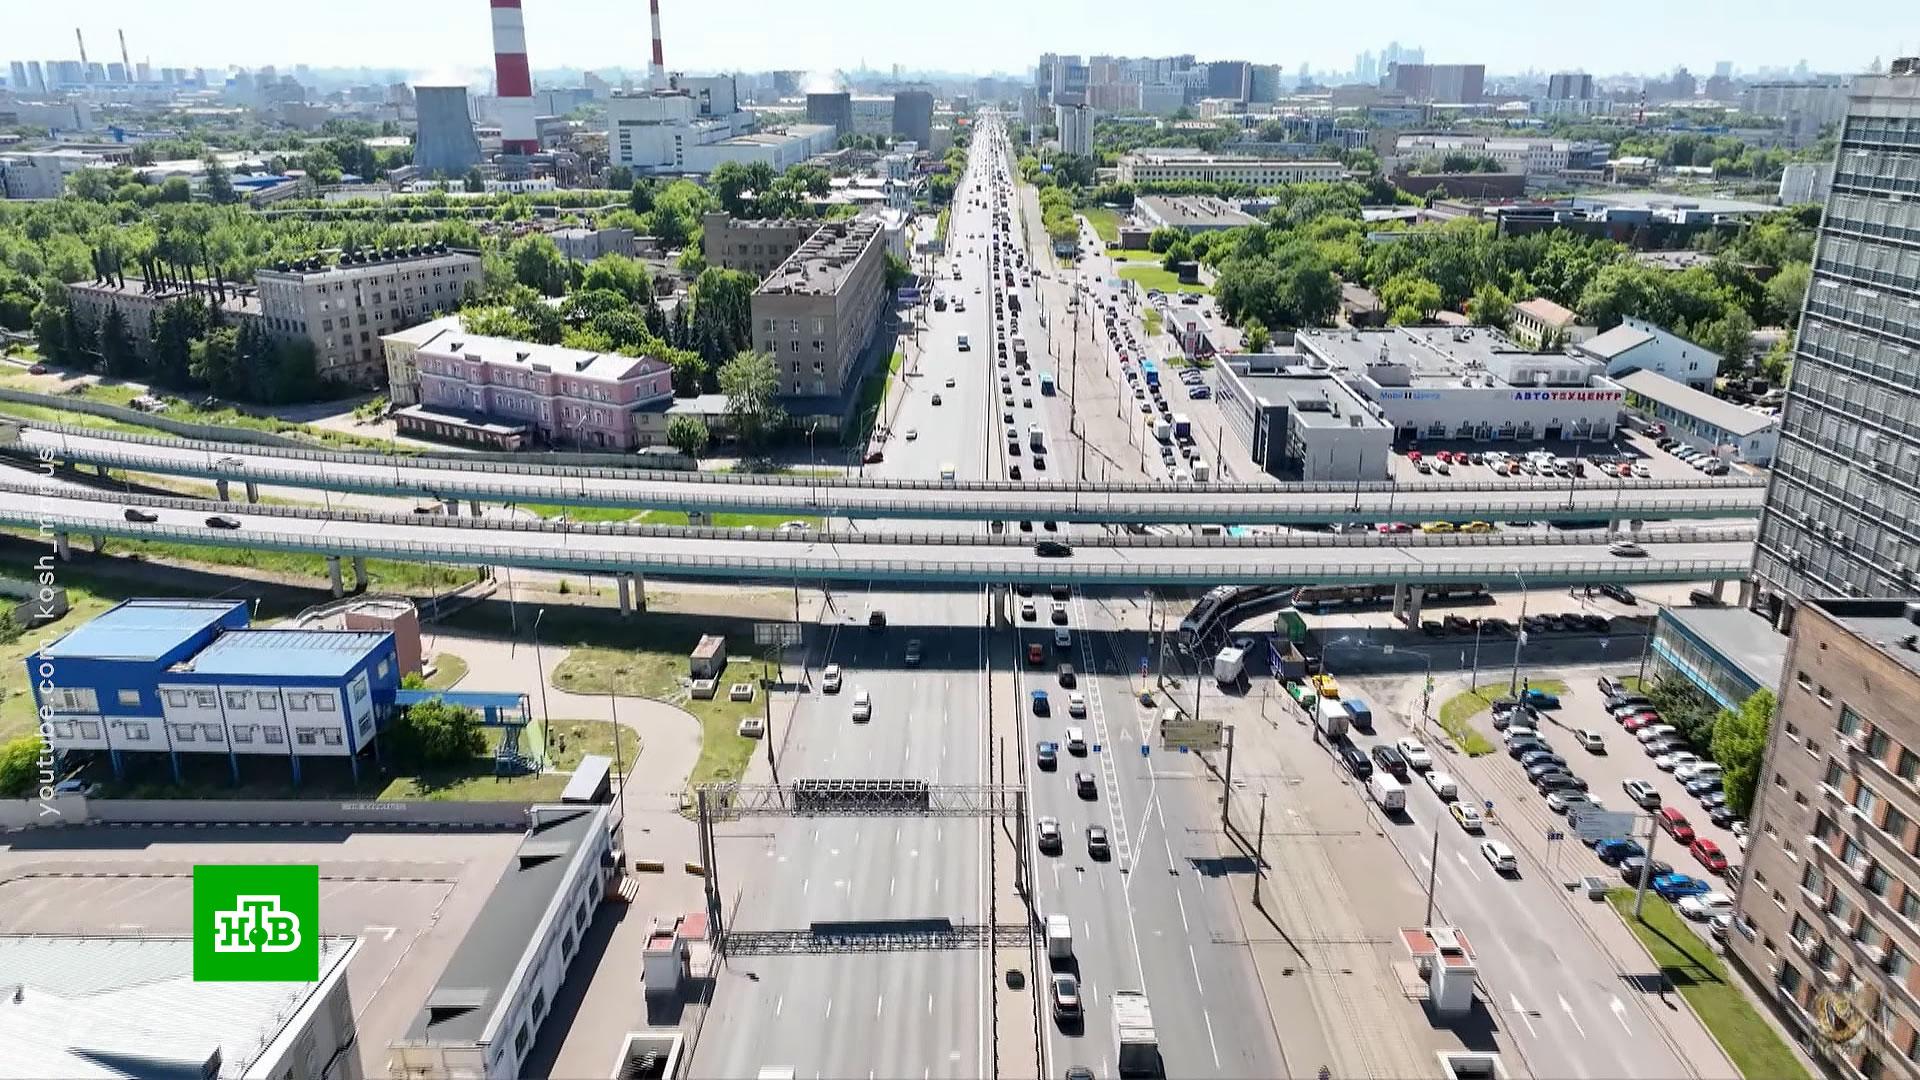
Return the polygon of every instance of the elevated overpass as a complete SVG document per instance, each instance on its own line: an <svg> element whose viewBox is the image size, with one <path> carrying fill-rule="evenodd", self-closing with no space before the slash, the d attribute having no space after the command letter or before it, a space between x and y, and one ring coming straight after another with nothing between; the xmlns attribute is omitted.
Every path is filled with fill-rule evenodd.
<svg viewBox="0 0 1920 1080"><path fill-rule="evenodd" d="M1758 516L1765 486L1753 478L1626 481L1479 480L1449 483L1280 484L1016 483L678 472L582 463L546 464L523 455L381 455L183 440L38 424L26 427L15 450L72 464L214 480L225 491L231 484L268 485L452 503L521 503L589 507L931 520L1062 520L1108 524L1310 524L1436 520L1618 521L1634 519L1717 519Z"/></svg>

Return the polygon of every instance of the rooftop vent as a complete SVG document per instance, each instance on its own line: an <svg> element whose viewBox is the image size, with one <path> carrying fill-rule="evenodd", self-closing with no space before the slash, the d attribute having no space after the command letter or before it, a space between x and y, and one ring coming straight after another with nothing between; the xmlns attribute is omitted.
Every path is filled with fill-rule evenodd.
<svg viewBox="0 0 1920 1080"><path fill-rule="evenodd" d="M1916 625L1920 625L1920 602L1908 602L1904 608L1904 614L1908 621Z"/></svg>

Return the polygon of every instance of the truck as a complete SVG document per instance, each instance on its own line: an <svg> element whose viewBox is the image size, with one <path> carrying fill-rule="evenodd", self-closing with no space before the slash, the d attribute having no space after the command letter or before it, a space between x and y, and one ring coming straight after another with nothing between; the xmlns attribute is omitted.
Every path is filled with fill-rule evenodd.
<svg viewBox="0 0 1920 1080"><path fill-rule="evenodd" d="M1141 360L1141 374L1149 388L1158 387L1160 383L1160 371L1157 363L1152 360Z"/></svg>
<svg viewBox="0 0 1920 1080"><path fill-rule="evenodd" d="M1073 948L1070 918L1064 914L1050 914L1045 917L1047 953L1050 960L1070 960L1073 955Z"/></svg>
<svg viewBox="0 0 1920 1080"><path fill-rule="evenodd" d="M1012 337L1010 344L1016 361L1022 363L1026 362L1028 355L1027 345L1022 337Z"/></svg>
<svg viewBox="0 0 1920 1080"><path fill-rule="evenodd" d="M1037 452L1045 452L1045 434L1038 424L1030 424L1028 431L1030 448Z"/></svg>
<svg viewBox="0 0 1920 1080"><path fill-rule="evenodd" d="M1055 384L1054 377L1051 371L1040 371L1038 375L1039 386L1042 396L1052 396L1055 392Z"/></svg>
<svg viewBox="0 0 1920 1080"><path fill-rule="evenodd" d="M1195 458L1191 463L1191 470L1194 481L1204 483L1210 479L1211 471L1210 465L1204 458Z"/></svg>
<svg viewBox="0 0 1920 1080"><path fill-rule="evenodd" d="M1130 991L1114 991L1110 999L1114 1020L1115 1042L1115 1059L1119 1076L1124 1077L1155 1077L1163 1075L1161 1058L1153 1025L1149 1001L1143 992Z"/></svg>
<svg viewBox="0 0 1920 1080"><path fill-rule="evenodd" d="M1376 769L1369 778L1367 784L1369 793L1382 810L1391 814L1403 813L1406 808L1406 795L1404 786L1395 778L1382 770Z"/></svg>
<svg viewBox="0 0 1920 1080"><path fill-rule="evenodd" d="M1220 649L1214 660L1214 677L1220 686L1238 686L1244 678L1244 650L1233 647Z"/></svg>
<svg viewBox="0 0 1920 1080"><path fill-rule="evenodd" d="M1175 413L1172 419L1173 429L1175 437L1182 445L1190 445L1193 441L1190 416L1182 413Z"/></svg>
<svg viewBox="0 0 1920 1080"><path fill-rule="evenodd" d="M1010 312L1016 316L1020 313L1021 307L1021 303L1018 294L1009 292L1007 296L1007 305ZM1011 285L1011 274L1008 278Z"/></svg>
<svg viewBox="0 0 1920 1080"><path fill-rule="evenodd" d="M1173 427L1166 420L1157 420L1153 426L1153 432L1155 439L1162 443L1171 443Z"/></svg>
<svg viewBox="0 0 1920 1080"><path fill-rule="evenodd" d="M1329 740L1344 737L1349 730L1351 717L1340 700L1318 697L1313 707L1316 718L1316 725L1323 736Z"/></svg>
<svg viewBox="0 0 1920 1080"><path fill-rule="evenodd" d="M1354 726L1364 730L1373 730L1373 717L1368 703L1359 699L1345 699L1344 704Z"/></svg>

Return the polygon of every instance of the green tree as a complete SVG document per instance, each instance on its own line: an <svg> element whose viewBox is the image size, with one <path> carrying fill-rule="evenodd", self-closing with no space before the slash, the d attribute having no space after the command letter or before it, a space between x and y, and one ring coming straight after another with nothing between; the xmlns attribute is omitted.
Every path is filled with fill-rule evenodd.
<svg viewBox="0 0 1920 1080"><path fill-rule="evenodd" d="M749 348L751 343L751 297L759 282L752 273L708 266L695 280L691 290L692 312L689 330L692 339L685 346L696 350L712 365L717 366L727 362L737 354Z"/></svg>
<svg viewBox="0 0 1920 1080"><path fill-rule="evenodd" d="M1745 368L1752 351L1752 335L1756 327L1751 317L1740 307L1730 305L1720 317L1691 327L1691 337L1698 344L1723 356L1730 375Z"/></svg>
<svg viewBox="0 0 1920 1080"><path fill-rule="evenodd" d="M139 376L142 372L142 363L136 351L126 318L117 306L110 306L99 323L96 349L103 369L108 374L121 377Z"/></svg>
<svg viewBox="0 0 1920 1080"><path fill-rule="evenodd" d="M778 372L774 358L766 352L744 349L720 367L718 376L721 393L727 395L727 416L742 445L750 451L762 450L770 439L784 426L785 414L776 401L779 390Z"/></svg>
<svg viewBox="0 0 1920 1080"><path fill-rule="evenodd" d="M460 765L486 752L486 739L477 713L467 708L450 705L438 698L406 707L396 721L393 734L395 748L401 759L419 767Z"/></svg>
<svg viewBox="0 0 1920 1080"><path fill-rule="evenodd" d="M707 184L717 197L723 209L735 217L748 217L748 193L754 190L748 168L745 164L730 160L720 163L708 173Z"/></svg>
<svg viewBox="0 0 1920 1080"><path fill-rule="evenodd" d="M706 387L713 369L701 354L691 349L669 347L664 357L671 366L675 395L682 397L698 396Z"/></svg>
<svg viewBox="0 0 1920 1080"><path fill-rule="evenodd" d="M705 453L710 441L710 433L704 421L696 416L684 414L670 418L665 435L669 444L692 458L698 459Z"/></svg>
<svg viewBox="0 0 1920 1080"><path fill-rule="evenodd" d="M27 797L39 786L41 742L37 736L29 734L17 737L0 746L0 796L13 797Z"/></svg>
<svg viewBox="0 0 1920 1080"><path fill-rule="evenodd" d="M1242 331L1244 351L1251 353L1265 353L1271 342L1271 336L1266 326L1258 318L1250 318L1243 324Z"/></svg>
<svg viewBox="0 0 1920 1080"><path fill-rule="evenodd" d="M202 161L205 179L205 190L210 200L217 205L230 205L239 202L239 196L232 182L230 170L213 155L209 153Z"/></svg>
<svg viewBox="0 0 1920 1080"><path fill-rule="evenodd" d="M224 397L247 396L249 389L240 378L243 372L238 363L239 332L230 326L212 329L203 337L190 343L188 376L195 382L206 387L215 394Z"/></svg>
<svg viewBox="0 0 1920 1080"><path fill-rule="evenodd" d="M1750 811L1763 763L1765 748L1776 701L1773 691L1762 689L1749 696L1737 712L1723 709L1714 720L1711 739L1712 759L1722 766L1722 783L1730 808L1745 817Z"/></svg>
<svg viewBox="0 0 1920 1080"><path fill-rule="evenodd" d="M1469 318L1474 325L1505 329L1510 321L1512 304L1506 293L1489 281L1482 285L1475 293L1469 308Z"/></svg>
<svg viewBox="0 0 1920 1080"><path fill-rule="evenodd" d="M463 192L477 194L485 191L485 181L484 176L479 168L477 166L469 168L464 177L462 183Z"/></svg>
<svg viewBox="0 0 1920 1080"><path fill-rule="evenodd" d="M606 180L607 189L615 191L629 191L633 187L634 181L633 169L624 165L614 165L609 167Z"/></svg>
<svg viewBox="0 0 1920 1080"><path fill-rule="evenodd" d="M909 262L888 250L885 254L885 267L884 274L885 288L888 293L894 293L914 276Z"/></svg>
<svg viewBox="0 0 1920 1080"><path fill-rule="evenodd" d="M1166 248L1162 255L1161 265L1164 270L1170 273L1177 273L1181 263L1193 261L1193 253L1187 239L1183 237Z"/></svg>
<svg viewBox="0 0 1920 1080"><path fill-rule="evenodd" d="M35 310L33 322L34 333L42 358L55 365L77 367L86 366L87 360L75 341L68 335L68 324L71 314L64 303L56 303L50 298L41 303Z"/></svg>
<svg viewBox="0 0 1920 1080"><path fill-rule="evenodd" d="M1148 236L1148 249L1155 254L1164 254L1175 244L1184 240L1185 234L1179 230L1168 226L1164 226L1154 229Z"/></svg>
<svg viewBox="0 0 1920 1080"><path fill-rule="evenodd" d="M1389 313L1389 321L1397 325L1415 324L1431 319L1444 303L1441 288L1431 280L1408 273L1397 275L1382 285L1379 291L1383 308Z"/></svg>
<svg viewBox="0 0 1920 1080"><path fill-rule="evenodd" d="M1757 363L1757 373L1772 383L1781 386L1786 385L1790 374L1792 355L1792 341L1791 334L1778 339L1763 358Z"/></svg>
<svg viewBox="0 0 1920 1080"><path fill-rule="evenodd" d="M547 296L558 296L565 293L571 277L567 261L550 238L542 233L524 237L514 242L509 251L516 281Z"/></svg>
<svg viewBox="0 0 1920 1080"><path fill-rule="evenodd" d="M636 214L646 214L654 209L656 189L655 181L651 178L641 178L634 181L628 194L628 208Z"/></svg>
<svg viewBox="0 0 1920 1080"><path fill-rule="evenodd" d="M607 289L618 293L635 304L646 305L654 300L654 291L645 266L637 260L616 254L608 254L597 259L586 268L580 285L583 290Z"/></svg>
<svg viewBox="0 0 1920 1080"><path fill-rule="evenodd" d="M1798 327L1802 305L1811 281L1811 268L1809 262L1792 262L1783 266L1765 283L1765 291L1772 311L1774 324L1791 327Z"/></svg>
<svg viewBox="0 0 1920 1080"><path fill-rule="evenodd" d="M175 176L166 179L161 185L158 202L180 204L189 203L192 197L191 185L185 177Z"/></svg>

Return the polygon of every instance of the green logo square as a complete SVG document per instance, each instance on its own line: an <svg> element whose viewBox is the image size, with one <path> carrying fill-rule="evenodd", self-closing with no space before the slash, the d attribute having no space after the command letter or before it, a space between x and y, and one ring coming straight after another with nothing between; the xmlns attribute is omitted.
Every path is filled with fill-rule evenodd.
<svg viewBox="0 0 1920 1080"><path fill-rule="evenodd" d="M315 982L319 976L318 867L314 865L195 865L193 881L194 980L221 982Z"/></svg>

